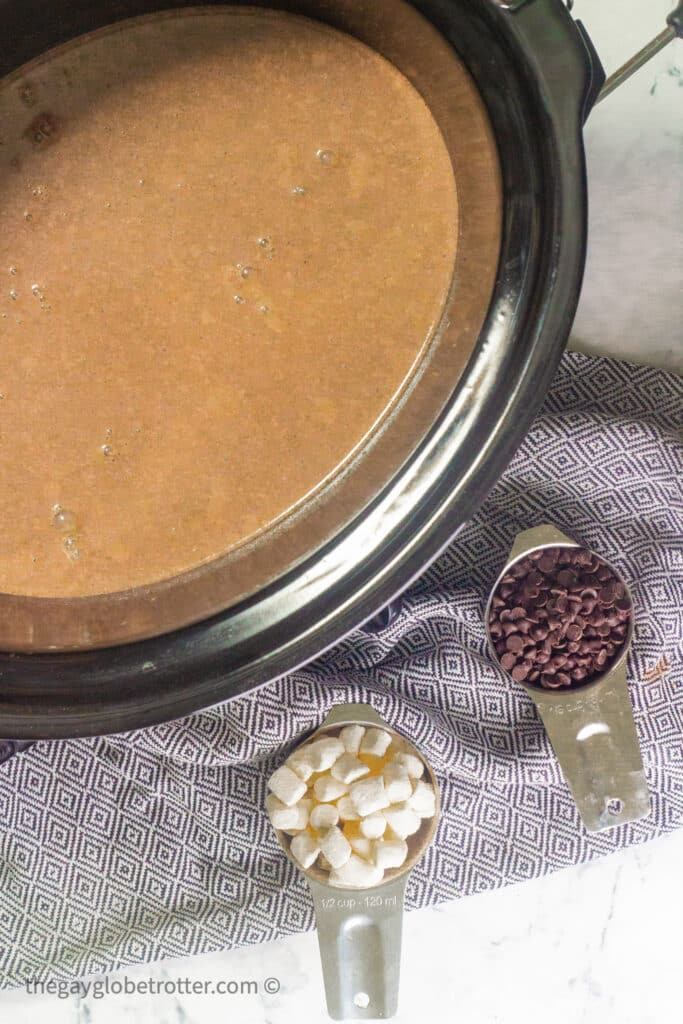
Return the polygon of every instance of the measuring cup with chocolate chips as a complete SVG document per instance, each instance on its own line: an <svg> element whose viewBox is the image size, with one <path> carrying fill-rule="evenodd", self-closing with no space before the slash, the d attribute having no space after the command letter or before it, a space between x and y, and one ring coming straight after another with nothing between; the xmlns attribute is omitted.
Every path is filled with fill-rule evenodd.
<svg viewBox="0 0 683 1024"><path fill-rule="evenodd" d="M509 567L493 595L488 620L488 630L501 664L517 682L538 683L547 690L580 685L603 673L619 658L629 637L632 617L632 603L625 584L608 564L596 554L583 548L558 546L535 550Z"/></svg>
<svg viewBox="0 0 683 1024"><path fill-rule="evenodd" d="M648 815L650 804L627 683L626 660L634 625L633 601L625 580L606 560L547 524L521 533L516 537L507 563L492 590L484 617L492 654L515 684L522 684L536 706L587 830L600 831Z"/></svg>

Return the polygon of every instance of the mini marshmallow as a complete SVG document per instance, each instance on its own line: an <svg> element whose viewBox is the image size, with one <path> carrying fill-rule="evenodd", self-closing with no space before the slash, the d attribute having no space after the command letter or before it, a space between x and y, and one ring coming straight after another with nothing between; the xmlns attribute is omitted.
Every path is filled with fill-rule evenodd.
<svg viewBox="0 0 683 1024"><path fill-rule="evenodd" d="M287 808L289 810L298 812L296 822L292 825L282 826L282 831L289 835L295 835L305 829L308 823L310 810L313 804L313 799L301 799L293 808Z"/></svg>
<svg viewBox="0 0 683 1024"><path fill-rule="evenodd" d="M313 773L313 769L308 759L302 756L302 750L297 750L289 757L285 763L288 767L304 781L307 783Z"/></svg>
<svg viewBox="0 0 683 1024"><path fill-rule="evenodd" d="M350 796L346 795L336 801L336 805L341 819L345 821L355 821L359 819L359 815L356 810L355 806Z"/></svg>
<svg viewBox="0 0 683 1024"><path fill-rule="evenodd" d="M368 728L360 744L360 753L382 758L387 750L391 742L391 735L384 730L376 728Z"/></svg>
<svg viewBox="0 0 683 1024"><path fill-rule="evenodd" d="M347 862L341 867L330 872L329 883L333 887L348 888L368 888L379 884L383 878L383 870L363 859L355 854L351 854Z"/></svg>
<svg viewBox="0 0 683 1024"><path fill-rule="evenodd" d="M407 801L408 806L412 808L421 818L431 818L436 812L436 798L433 786L431 784L418 780L415 785L413 792Z"/></svg>
<svg viewBox="0 0 683 1024"><path fill-rule="evenodd" d="M406 842L400 839L393 840L379 840L373 843L373 852L374 862L376 866L383 869L397 868L402 866L406 859L408 854L408 848Z"/></svg>
<svg viewBox="0 0 683 1024"><path fill-rule="evenodd" d="M334 736L326 736L319 740L315 740L311 743L306 744L299 752L307 760L314 772L325 772L329 770L337 759L344 753L344 744Z"/></svg>
<svg viewBox="0 0 683 1024"><path fill-rule="evenodd" d="M332 777L346 784L351 784L369 773L370 769L354 755L350 753L345 753L337 759L331 770Z"/></svg>
<svg viewBox="0 0 683 1024"><path fill-rule="evenodd" d="M393 756L392 761L402 765L406 770L408 774L411 778L420 779L424 771L424 765L420 758L407 752L400 752Z"/></svg>
<svg viewBox="0 0 683 1024"><path fill-rule="evenodd" d="M349 795L357 812L361 817L365 817L389 806L389 802L385 790L383 778L378 776L371 776L355 783L350 787Z"/></svg>
<svg viewBox="0 0 683 1024"><path fill-rule="evenodd" d="M288 807L273 794L267 794L266 801L266 808L272 824L275 829L282 829L290 827L295 827L300 817L298 806Z"/></svg>
<svg viewBox="0 0 683 1024"><path fill-rule="evenodd" d="M357 754L360 746L361 741L365 733L365 727L358 725L350 725L343 728L338 736L342 742L345 749L348 753Z"/></svg>
<svg viewBox="0 0 683 1024"><path fill-rule="evenodd" d="M320 849L319 845L313 836L308 832L303 832L294 837L291 842L290 847L292 854L302 867L306 869L312 866L318 856Z"/></svg>
<svg viewBox="0 0 683 1024"><path fill-rule="evenodd" d="M404 803L390 806L384 813L385 818L388 825L395 835L400 839L405 839L419 830L421 824L421 820L418 814L410 807Z"/></svg>
<svg viewBox="0 0 683 1024"><path fill-rule="evenodd" d="M362 834L369 839L379 839L385 832L387 823L386 819L382 813L374 813L362 819L360 823L360 829Z"/></svg>
<svg viewBox="0 0 683 1024"><path fill-rule="evenodd" d="M313 788L316 798L323 803L334 801L348 792L348 785L329 775L323 775L316 779Z"/></svg>
<svg viewBox="0 0 683 1024"><path fill-rule="evenodd" d="M268 785L272 792L287 806L291 807L303 797L307 789L306 783L287 766L283 765L275 771L268 781Z"/></svg>
<svg viewBox="0 0 683 1024"><path fill-rule="evenodd" d="M384 779L387 796L391 803L399 803L408 800L412 794L413 788L410 777L405 767L397 762L393 761L385 766L382 773Z"/></svg>
<svg viewBox="0 0 683 1024"><path fill-rule="evenodd" d="M363 858L369 861L372 857L372 848L373 844L371 840L363 836L349 838L350 845L354 853Z"/></svg>
<svg viewBox="0 0 683 1024"><path fill-rule="evenodd" d="M320 849L328 861L334 870L343 866L348 861L352 851L349 841L337 827L331 827L320 841Z"/></svg>
<svg viewBox="0 0 683 1024"><path fill-rule="evenodd" d="M309 819L311 826L317 830L325 830L331 828L337 824L339 820L339 812L336 806L326 803L322 803L317 805L311 810Z"/></svg>

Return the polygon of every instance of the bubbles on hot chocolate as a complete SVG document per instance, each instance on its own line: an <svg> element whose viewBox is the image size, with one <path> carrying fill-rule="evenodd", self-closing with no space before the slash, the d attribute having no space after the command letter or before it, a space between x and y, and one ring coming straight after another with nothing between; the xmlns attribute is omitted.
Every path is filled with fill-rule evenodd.
<svg viewBox="0 0 683 1024"><path fill-rule="evenodd" d="M56 530L67 533L75 530L77 523L74 513L58 504L55 504L52 509L53 514L52 523Z"/></svg>

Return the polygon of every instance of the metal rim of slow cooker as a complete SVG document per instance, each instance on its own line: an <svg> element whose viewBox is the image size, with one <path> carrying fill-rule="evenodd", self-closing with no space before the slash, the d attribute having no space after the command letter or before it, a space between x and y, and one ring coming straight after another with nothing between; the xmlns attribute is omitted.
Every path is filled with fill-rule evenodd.
<svg viewBox="0 0 683 1024"><path fill-rule="evenodd" d="M400 591L437 555L476 508L504 468L539 407L561 356L576 308L585 258L586 196L581 127L591 81L591 65L584 43L561 0L543 0L513 14L501 10L490 0L468 4L466 11L452 0L422 0L413 4L453 43L472 74L486 103L498 142L504 179L504 236L498 278L487 320L473 357L441 419L462 416L463 391L469 388L466 409L484 429L477 455L455 450L447 472L437 478L419 517L407 522L367 558L360 549L341 586L310 608L287 618L287 594L306 587L307 574L319 574L326 559L333 559L346 531L310 560L238 608L178 632L118 648L56 655L0 655L0 732L15 738L76 736L116 732L176 718L256 688L296 668L336 642ZM263 599L276 597L284 613L268 623L262 620ZM253 631L248 638L236 625L241 615Z"/></svg>

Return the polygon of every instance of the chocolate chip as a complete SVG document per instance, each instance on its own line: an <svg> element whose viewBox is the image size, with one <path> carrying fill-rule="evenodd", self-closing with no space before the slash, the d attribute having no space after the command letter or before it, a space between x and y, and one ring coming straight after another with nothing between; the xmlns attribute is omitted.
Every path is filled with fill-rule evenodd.
<svg viewBox="0 0 683 1024"><path fill-rule="evenodd" d="M506 621L502 623L502 627L504 635L508 636L519 631L516 623L510 621Z"/></svg>
<svg viewBox="0 0 683 1024"><path fill-rule="evenodd" d="M516 654L521 653L524 647L524 642L521 636L514 634L507 637L506 644L507 650Z"/></svg>
<svg viewBox="0 0 683 1024"><path fill-rule="evenodd" d="M512 608L511 617L513 621L524 618L526 613L525 607L521 606L517 606Z"/></svg>
<svg viewBox="0 0 683 1024"><path fill-rule="evenodd" d="M525 664L517 664L512 670L511 674L513 679L518 682L521 682L525 680L529 674L529 670Z"/></svg>
<svg viewBox="0 0 683 1024"><path fill-rule="evenodd" d="M546 688L552 689L556 689L561 687L561 682L557 680L555 676L544 673L541 678L541 684Z"/></svg>
<svg viewBox="0 0 683 1024"><path fill-rule="evenodd" d="M505 670L510 671L517 663L517 658L515 654L511 652L507 652L503 654L500 660L502 666Z"/></svg>
<svg viewBox="0 0 683 1024"><path fill-rule="evenodd" d="M582 638L583 633L581 628L574 623L568 626L566 631L566 635L568 640L573 642L578 641Z"/></svg>
<svg viewBox="0 0 683 1024"><path fill-rule="evenodd" d="M544 573L550 573L554 570L555 566L555 559L546 553L539 560L538 565L540 570Z"/></svg>
<svg viewBox="0 0 683 1024"><path fill-rule="evenodd" d="M555 678L560 682L562 686L571 686L571 676L568 674L562 672L558 672Z"/></svg>

